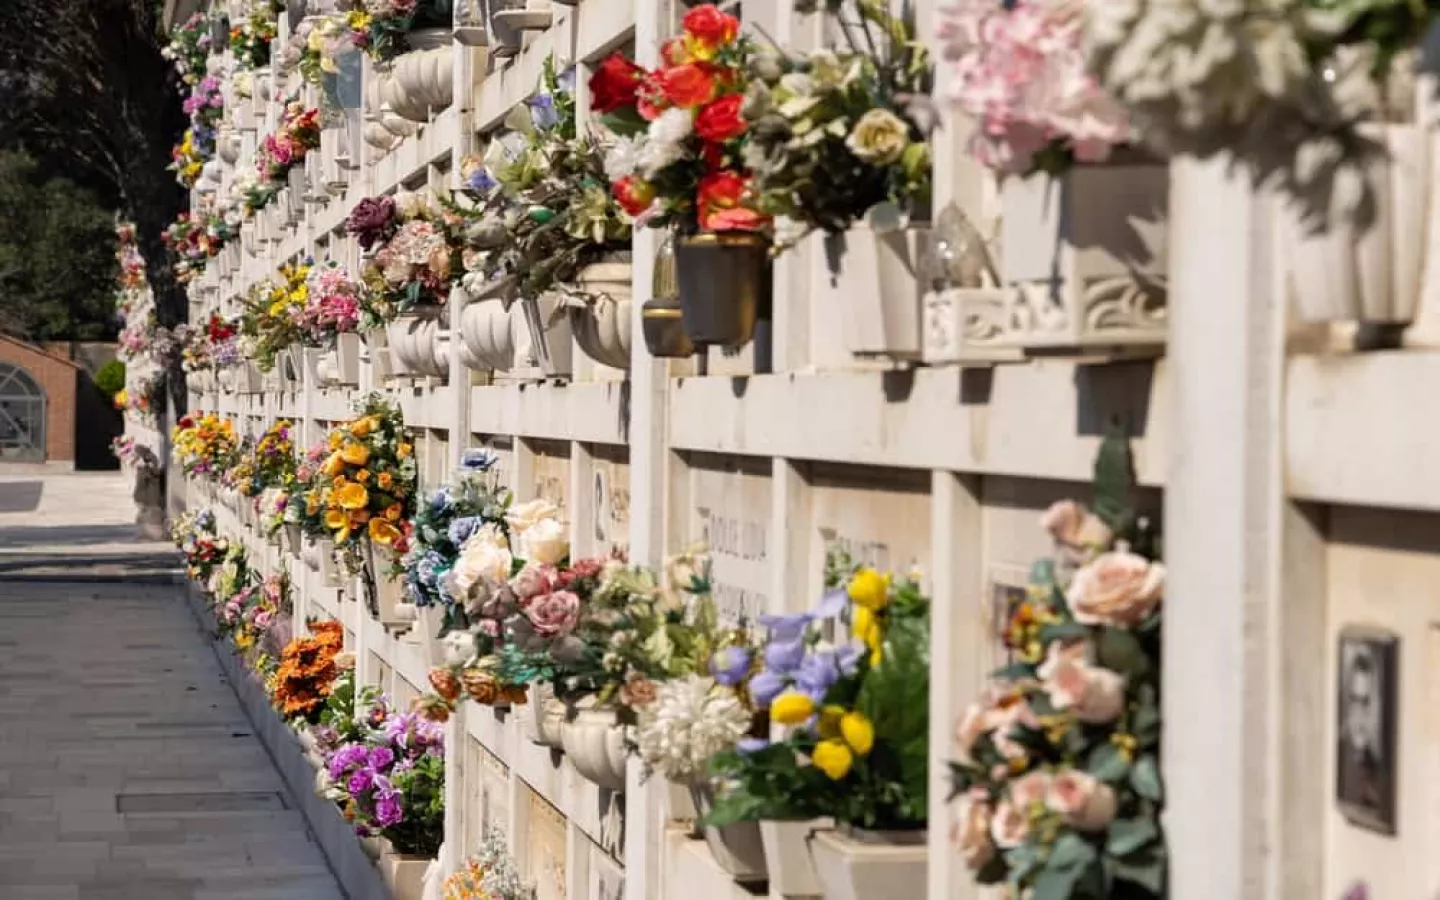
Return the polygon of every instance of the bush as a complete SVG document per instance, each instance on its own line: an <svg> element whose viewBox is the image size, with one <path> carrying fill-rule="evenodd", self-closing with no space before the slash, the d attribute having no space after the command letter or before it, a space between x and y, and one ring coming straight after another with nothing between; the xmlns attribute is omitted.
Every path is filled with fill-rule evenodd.
<svg viewBox="0 0 1440 900"><path fill-rule="evenodd" d="M93 379L98 388L108 397L112 397L125 387L126 369L124 363L117 359L112 359L103 365L94 375Z"/></svg>

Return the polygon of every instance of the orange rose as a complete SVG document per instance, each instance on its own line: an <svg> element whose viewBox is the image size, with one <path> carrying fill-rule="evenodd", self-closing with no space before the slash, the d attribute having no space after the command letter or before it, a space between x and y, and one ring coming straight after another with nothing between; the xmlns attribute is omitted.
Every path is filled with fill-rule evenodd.
<svg viewBox="0 0 1440 900"><path fill-rule="evenodd" d="M658 86L665 99L672 105L687 109L695 109L708 103L716 96L717 88L715 79L707 68L699 64L686 64L662 70L657 75Z"/></svg>
<svg viewBox="0 0 1440 900"><path fill-rule="evenodd" d="M724 170L704 176L698 185L697 198L699 226L706 231L754 231L762 228L769 222L768 218L745 204L749 190L748 179L734 171Z"/></svg>
<svg viewBox="0 0 1440 900"><path fill-rule="evenodd" d="M369 521L368 533L371 540L383 546L391 546L402 536L400 530L384 518L373 518Z"/></svg>

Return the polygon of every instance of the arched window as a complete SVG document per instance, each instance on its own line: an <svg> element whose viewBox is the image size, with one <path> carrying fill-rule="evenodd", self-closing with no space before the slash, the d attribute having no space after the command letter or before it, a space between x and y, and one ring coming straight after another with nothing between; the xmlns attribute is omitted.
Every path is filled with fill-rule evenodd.
<svg viewBox="0 0 1440 900"><path fill-rule="evenodd" d="M0 362L0 461L43 461L45 457L45 395L38 382L25 370L14 365Z"/></svg>

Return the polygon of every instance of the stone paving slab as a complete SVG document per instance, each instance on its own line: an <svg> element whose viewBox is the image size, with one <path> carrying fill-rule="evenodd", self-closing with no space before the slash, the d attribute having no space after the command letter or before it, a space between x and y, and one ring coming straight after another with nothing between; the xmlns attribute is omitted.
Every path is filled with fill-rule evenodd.
<svg viewBox="0 0 1440 900"><path fill-rule="evenodd" d="M340 900L344 897L277 771L241 708L179 588L122 583L14 582L0 578L0 893L2 900ZM133 808L137 794L144 812L120 812L121 797ZM5 546L7 514L0 513L0 548ZM258 809L251 795L281 798ZM210 795L216 802L198 802L184 795Z"/></svg>

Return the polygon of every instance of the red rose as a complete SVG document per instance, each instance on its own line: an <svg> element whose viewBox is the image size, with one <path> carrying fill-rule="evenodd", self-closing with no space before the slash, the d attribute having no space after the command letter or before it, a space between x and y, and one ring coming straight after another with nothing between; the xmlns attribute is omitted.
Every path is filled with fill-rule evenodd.
<svg viewBox="0 0 1440 900"><path fill-rule="evenodd" d="M738 36L739 24L738 18L722 12L715 5L708 4L692 8L683 18L682 23L684 31L699 41L711 47L732 42Z"/></svg>
<svg viewBox="0 0 1440 900"><path fill-rule="evenodd" d="M695 133L707 141L722 143L743 134L747 126L740 113L743 100L740 94L730 94L716 100L701 110L697 115L694 126Z"/></svg>
<svg viewBox="0 0 1440 900"><path fill-rule="evenodd" d="M671 66L677 66L693 61L685 45L684 39L678 37L669 39L662 44L661 57L665 64Z"/></svg>
<svg viewBox="0 0 1440 900"><path fill-rule="evenodd" d="M612 191L617 201L625 212L632 217L638 216L647 210L655 199L655 192L653 187L648 183L633 176L628 176L612 184Z"/></svg>
<svg viewBox="0 0 1440 900"><path fill-rule="evenodd" d="M688 109L698 108L710 102L715 96L717 89L715 80L707 69L697 64L687 64L666 69L658 73L658 86L665 99L672 105Z"/></svg>
<svg viewBox="0 0 1440 900"><path fill-rule="evenodd" d="M603 114L636 105L636 92L646 71L616 51L601 63L590 78L591 107L596 113Z"/></svg>
<svg viewBox="0 0 1440 900"><path fill-rule="evenodd" d="M724 170L704 176L699 183L697 197L699 226L706 231L757 231L768 223L769 218L743 203L748 199L749 185L748 179L732 170Z"/></svg>

